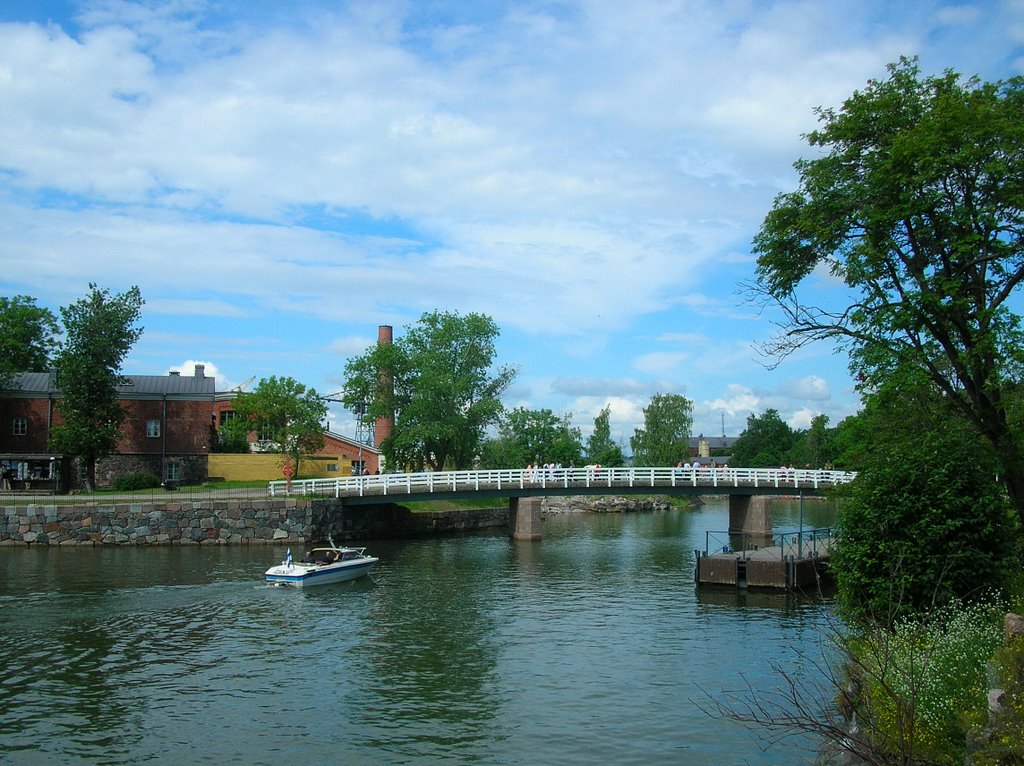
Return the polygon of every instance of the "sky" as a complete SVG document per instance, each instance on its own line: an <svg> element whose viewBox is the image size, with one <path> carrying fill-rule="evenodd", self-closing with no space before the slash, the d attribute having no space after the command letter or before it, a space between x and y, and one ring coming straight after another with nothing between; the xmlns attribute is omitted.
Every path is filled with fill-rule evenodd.
<svg viewBox="0 0 1024 766"><path fill-rule="evenodd" d="M843 353L824 343L777 361L765 358L760 347L777 332L773 314L749 303L743 289L756 275L751 243L777 195L796 188L795 160L815 155L802 136L817 126L815 107L836 107L902 56L917 56L926 76L950 69L991 81L1024 74L1024 0L959 3L877 0L537 0L533 2L258 0L0 0L0 295L29 295L54 312L87 294L90 282L117 294L137 284L144 299L141 336L122 367L124 374L159 375L204 364L220 390L251 387L264 377L289 376L326 395L343 388L345 364L375 343L378 325L391 325L398 338L427 311L483 312L499 325L498 362L519 371L503 403L568 415L587 437L601 408L610 407L612 436L627 446L654 394L682 394L693 402L693 434L739 436L749 416L773 408L795 429L824 413L834 425L860 408ZM330 430L355 436L353 415L332 402ZM826 275L814 275L810 289L842 294Z"/></svg>

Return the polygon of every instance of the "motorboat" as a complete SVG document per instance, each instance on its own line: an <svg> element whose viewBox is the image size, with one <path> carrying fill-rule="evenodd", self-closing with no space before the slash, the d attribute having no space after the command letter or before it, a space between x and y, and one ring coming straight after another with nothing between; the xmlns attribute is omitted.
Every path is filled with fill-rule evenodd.
<svg viewBox="0 0 1024 766"><path fill-rule="evenodd" d="M265 575L267 583L283 585L308 586L341 582L355 579L367 575L380 559L365 553L365 548L337 547L329 537L328 546L314 548L305 555L302 560L294 561L289 548L282 563L267 570Z"/></svg>

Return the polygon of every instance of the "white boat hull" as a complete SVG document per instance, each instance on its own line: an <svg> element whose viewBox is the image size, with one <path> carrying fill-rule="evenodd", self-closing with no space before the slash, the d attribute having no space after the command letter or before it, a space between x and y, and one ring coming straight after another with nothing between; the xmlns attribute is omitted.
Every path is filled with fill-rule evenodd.
<svg viewBox="0 0 1024 766"><path fill-rule="evenodd" d="M365 554L363 549L335 548L332 542L332 547L328 549L315 549L315 552L335 552L344 556L343 560L327 563L320 561L316 563L292 561L290 553L284 562L267 570L264 577L268 583L284 585L306 586L337 583L355 579L367 575L380 559Z"/></svg>

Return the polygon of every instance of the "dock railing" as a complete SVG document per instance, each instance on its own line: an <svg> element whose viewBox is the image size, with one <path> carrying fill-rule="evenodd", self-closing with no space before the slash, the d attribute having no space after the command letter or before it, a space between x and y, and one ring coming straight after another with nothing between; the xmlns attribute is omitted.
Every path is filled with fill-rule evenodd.
<svg viewBox="0 0 1024 766"><path fill-rule="evenodd" d="M757 552L759 558L797 559L816 558L827 554L834 537L834 527L823 527L796 531L774 533L770 536L735 533L731 534L727 531L705 531L705 549L695 551L697 556L726 555L735 555L741 558L749 558Z"/></svg>

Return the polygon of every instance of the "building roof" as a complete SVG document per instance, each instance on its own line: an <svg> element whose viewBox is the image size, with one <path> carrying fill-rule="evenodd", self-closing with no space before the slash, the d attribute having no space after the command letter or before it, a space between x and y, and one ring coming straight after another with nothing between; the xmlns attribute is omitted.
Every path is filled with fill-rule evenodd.
<svg viewBox="0 0 1024 766"><path fill-rule="evenodd" d="M695 437L691 436L688 441L690 448L697 448L702 440L707 443L709 449L730 449L740 437L716 436L705 436L701 435Z"/></svg>
<svg viewBox="0 0 1024 766"><path fill-rule="evenodd" d="M205 376L202 365L197 365L194 376L183 376L175 372L165 376L149 375L125 375L123 383L118 386L118 393L121 398L143 398L169 396L185 398L213 398L215 391L215 378ZM55 371L21 373L15 374L3 391L7 394L30 396L50 396L59 397L59 388Z"/></svg>
<svg viewBox="0 0 1024 766"><path fill-rule="evenodd" d="M380 454L380 449L376 447L371 443L361 443L357 440L329 430L325 430L324 435L325 439L334 440L340 442L346 443L354 447L360 447L365 450L376 454Z"/></svg>

